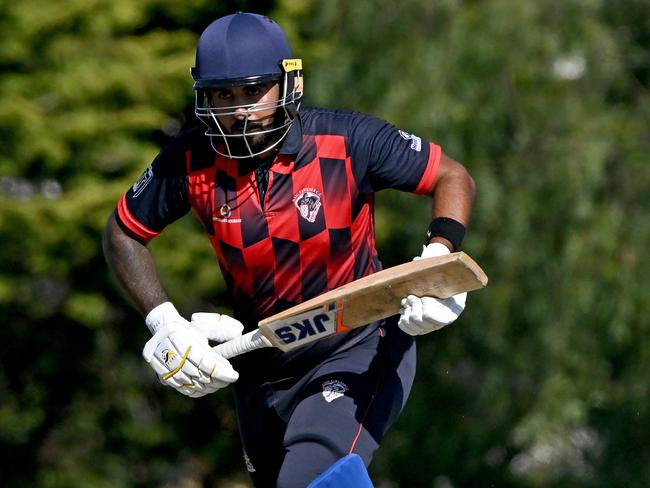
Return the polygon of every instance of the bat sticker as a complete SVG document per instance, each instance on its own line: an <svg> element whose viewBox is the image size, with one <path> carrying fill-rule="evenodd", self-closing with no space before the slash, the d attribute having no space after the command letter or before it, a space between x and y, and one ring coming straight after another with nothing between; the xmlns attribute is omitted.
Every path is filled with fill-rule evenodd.
<svg viewBox="0 0 650 488"><path fill-rule="evenodd" d="M286 352L314 341L377 321L399 313L401 299L411 294L441 298L447 298L462 292L477 290L487 285L488 277L476 262L463 252L455 252L447 255L422 259L401 264L357 279L264 319L258 323L258 328L232 340L215 346L215 350L228 359L262 347L275 347Z"/></svg>
<svg viewBox="0 0 650 488"><path fill-rule="evenodd" d="M281 344L295 346L309 343L320 338L322 336L330 335L348 329L341 325L342 317L342 308L341 303L331 302L290 318L266 324L267 330L271 331Z"/></svg>

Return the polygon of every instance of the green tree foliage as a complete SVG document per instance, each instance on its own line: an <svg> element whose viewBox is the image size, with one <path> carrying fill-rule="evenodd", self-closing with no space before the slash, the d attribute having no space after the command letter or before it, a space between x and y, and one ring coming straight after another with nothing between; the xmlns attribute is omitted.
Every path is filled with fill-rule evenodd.
<svg viewBox="0 0 650 488"><path fill-rule="evenodd" d="M478 182L477 208L464 248L481 262L492 279L488 289L471 295L466 316L455 326L420 340L419 374L411 401L373 467L377 477L395 480L398 486L639 486L649 478L648 345L649 324L643 305L649 265L644 252L649 237L647 191L650 185L648 91L649 3L638 1L600 2L587 0L548 2L493 0L488 2L407 0L392 8L378 1L356 2L284 2L286 15L297 14L295 35L305 51L307 92L317 104L359 109L377 114L403 128L437 141L448 154L466 164ZM378 221L379 243L388 261L403 261L416 253L415 242L428 220L425 207L408 215L422 216L421 220L406 217L411 196L382 195Z"/></svg>
<svg viewBox="0 0 650 488"><path fill-rule="evenodd" d="M650 268L643 254L650 235L647 190L650 186L649 149L650 4L642 0L568 0L563 2L499 0L408 0L392 5L376 0L282 0L277 2L128 0L26 0L0 5L0 302L2 354L0 360L0 476L3 486L178 486L191 481L223 487L226 479L245 479L228 391L195 402L160 387L139 354L148 336L142 320L112 281L100 251L101 228L122 192L134 181L167 139L192 120L191 67L197 35L215 17L237 10L269 11L287 30L297 55L305 59L307 103L369 112L442 145L446 153L465 164L475 177L480 192L464 249L481 263L492 280L487 289L470 295L466 314L452 327L419 339L418 378L405 413L390 432L372 467L373 478L387 486L641 486L650 476L650 394L650 328L644 306ZM208 243L189 216L151 244L166 286L182 312L223 308L223 286ZM387 266L412 258L430 218L428 201L389 191L380 195L377 218L380 252Z"/></svg>
<svg viewBox="0 0 650 488"><path fill-rule="evenodd" d="M0 363L0 478L3 486L83 487L140 486L194 479L213 480L242 472L234 416L227 392L201 402L190 402L160 388L139 357L147 336L141 319L112 282L101 252L101 229L119 197L157 153L158 146L182 127L193 100L189 67L193 65L197 35L212 19L236 9L269 8L265 3L149 0L74 0L44 1L4 2L0 8L0 132L3 149L0 156L0 314L4 320L0 338L5 346ZM161 272L180 307L214 308L224 285L211 261L212 251L192 219L188 219L153 246L162 263Z"/></svg>

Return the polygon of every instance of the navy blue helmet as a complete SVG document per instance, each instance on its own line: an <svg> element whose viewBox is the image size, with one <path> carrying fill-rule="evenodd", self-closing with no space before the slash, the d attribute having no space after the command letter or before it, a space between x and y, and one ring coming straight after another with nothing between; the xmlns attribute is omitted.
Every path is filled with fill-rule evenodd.
<svg viewBox="0 0 650 488"><path fill-rule="evenodd" d="M258 14L238 12L218 19L210 24L204 31L199 40L196 53L196 64L191 70L196 95L195 114L208 128L206 133L211 139L213 148L219 153L231 158L249 158L261 154L278 145L287 134L296 115L303 94L302 61L293 57L287 38L278 24L269 18ZM210 95L211 90L244 85L264 84L269 82L279 82L280 95L277 101L239 106L213 107ZM243 130L233 134L224 129L217 116L239 114L246 113ZM261 129L254 124L248 124L248 117L254 112L276 109L272 127Z"/></svg>

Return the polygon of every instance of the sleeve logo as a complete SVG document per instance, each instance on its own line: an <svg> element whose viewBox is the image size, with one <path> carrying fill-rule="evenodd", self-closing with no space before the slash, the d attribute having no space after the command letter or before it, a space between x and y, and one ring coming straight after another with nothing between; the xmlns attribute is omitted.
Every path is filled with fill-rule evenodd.
<svg viewBox="0 0 650 488"><path fill-rule="evenodd" d="M296 194L293 199L295 205L304 219L311 223L315 222L316 218L321 207L321 198L320 194L316 189L310 188L306 188Z"/></svg>
<svg viewBox="0 0 650 488"><path fill-rule="evenodd" d="M397 131L403 139L412 141L411 142L410 149L414 150L417 152L421 152L422 145L422 141L421 138L401 130Z"/></svg>
<svg viewBox="0 0 650 488"><path fill-rule="evenodd" d="M133 198L137 198L142 192L150 182L153 178L153 171L151 166L149 166L142 175L135 183L132 188L133 194Z"/></svg>

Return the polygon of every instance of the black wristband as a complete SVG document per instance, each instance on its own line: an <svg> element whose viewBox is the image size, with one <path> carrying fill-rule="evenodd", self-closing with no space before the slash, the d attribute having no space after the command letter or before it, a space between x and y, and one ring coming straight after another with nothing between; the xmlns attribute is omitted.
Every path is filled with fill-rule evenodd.
<svg viewBox="0 0 650 488"><path fill-rule="evenodd" d="M453 245L454 251L458 250L465 235L466 229L464 225L453 219L445 217L436 217L430 224L427 232L425 245L428 245L430 241L433 237L441 237L446 239Z"/></svg>

